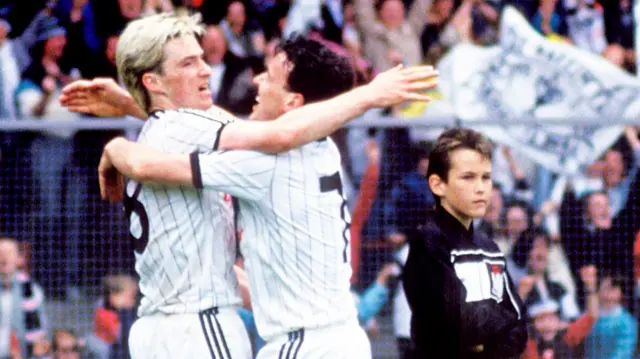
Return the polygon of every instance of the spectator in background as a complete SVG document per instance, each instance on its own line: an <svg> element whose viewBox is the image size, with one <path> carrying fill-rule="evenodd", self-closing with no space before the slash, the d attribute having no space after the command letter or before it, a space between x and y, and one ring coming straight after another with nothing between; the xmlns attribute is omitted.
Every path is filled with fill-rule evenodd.
<svg viewBox="0 0 640 359"><path fill-rule="evenodd" d="M530 21L536 30L544 36L548 36L559 35L565 38L567 34L566 13L563 1L553 0L544 0L540 1L528 1L531 5L537 3L538 9L533 11L534 16L530 17Z"/></svg>
<svg viewBox="0 0 640 359"><path fill-rule="evenodd" d="M585 191L602 191L606 192L608 199L612 218L615 218L626 205L629 197L629 192L636 182L640 165L640 141L638 138L637 130L631 126L627 126L624 132L624 136L632 152L632 160L628 171L625 170L625 164L622 152L614 148L610 149L603 155L601 160L597 161L590 166L588 175L591 177L599 177L590 184L583 186L587 189L581 189L575 188L577 197L581 197ZM577 183L574 187L578 187Z"/></svg>
<svg viewBox="0 0 640 359"><path fill-rule="evenodd" d="M623 294L628 291L624 289L627 282L626 280L615 275L606 275L602 277L599 292L599 300L600 307L598 319L590 334L585 341L585 358L590 359L599 359L603 358L620 359L629 359L633 357L637 342L638 326L637 320L624 306L624 299Z"/></svg>
<svg viewBox="0 0 640 359"><path fill-rule="evenodd" d="M615 46L619 48L623 53L621 66L633 73L636 73L635 62L634 38L635 28L632 11L633 7L633 0L618 0L616 1L601 1L604 11L605 34L610 47Z"/></svg>
<svg viewBox="0 0 640 359"><path fill-rule="evenodd" d="M51 351L52 351L52 359L80 359L81 355L80 354L83 348L76 334L71 329L54 329Z"/></svg>
<svg viewBox="0 0 640 359"><path fill-rule="evenodd" d="M442 32L453 14L455 4L453 0L434 0L432 5L426 15L427 21L421 36L421 47L423 56L426 57L433 46L440 44L439 40Z"/></svg>
<svg viewBox="0 0 640 359"><path fill-rule="evenodd" d="M256 87L253 83L253 73L249 65L249 60L241 58L228 50L224 35L220 27L210 25L206 29L201 41L202 47L204 52L205 60L211 68L211 74L209 78L209 83L213 98L215 104L239 116L245 116L250 114L252 107L255 103L255 98L257 94Z"/></svg>
<svg viewBox="0 0 640 359"><path fill-rule="evenodd" d="M87 78L104 77L112 78L117 82L119 82L117 71L115 55L117 43L119 38L119 33L115 33L109 35L101 46L101 53L96 56L95 73L84 76Z"/></svg>
<svg viewBox="0 0 640 359"><path fill-rule="evenodd" d="M128 22L141 16L144 9L143 4L143 0L117 0L117 2L113 1L91 1L91 5L93 9L94 14L99 14L95 19L96 30L99 38L103 41L110 35L120 33L124 28Z"/></svg>
<svg viewBox="0 0 640 359"><path fill-rule="evenodd" d="M580 202L575 197L572 190L567 190L562 203L560 216L561 234L561 241L576 283L582 268L589 265L597 265L604 273L619 272L629 282L624 288L628 291L623 295L629 299L633 298L632 284L633 280L633 240L638 227L638 217L640 210L637 206L637 201L628 201L625 207L616 218L612 219L607 195L602 192L594 192L588 195ZM584 286L578 285L577 290L579 305L584 309L586 292ZM630 198L638 198L640 195L637 182L629 193Z"/></svg>
<svg viewBox="0 0 640 359"><path fill-rule="evenodd" d="M498 23L502 0L465 0L473 3L471 11L471 33L474 43L481 45L492 45L497 43L498 39Z"/></svg>
<svg viewBox="0 0 640 359"><path fill-rule="evenodd" d="M386 235L387 240L396 248L403 246L406 241L406 234L419 226L425 217L426 211L434 208L435 200L427 182L426 176L429 165L429 154L430 150L426 144L414 145L415 170L408 173L395 185L391 192L391 197L387 203L385 209Z"/></svg>
<svg viewBox="0 0 640 359"><path fill-rule="evenodd" d="M30 52L37 41L38 30L48 18L48 11L41 10L21 35L12 39L8 37L12 29L11 23L9 21L10 9L7 7L0 7L0 119L15 119L16 113L13 94L18 87L21 73L24 72L31 62Z"/></svg>
<svg viewBox="0 0 640 359"><path fill-rule="evenodd" d="M88 0L58 0L58 5L55 11L55 15L60 25L66 29L67 35L67 44L64 50L64 54L60 61L61 66L66 73L78 72L75 76L92 77L97 71L94 59L98 56L102 46L102 42L97 35L93 10Z"/></svg>
<svg viewBox="0 0 640 359"><path fill-rule="evenodd" d="M588 312L568 326L564 325L558 314L558 303L552 300L537 303L529 308L528 313L533 323L525 351L520 359L546 359L561 358L565 359L580 358L579 349L584 339L590 332L598 316L598 297L596 293L597 279L596 268L592 268L584 271L583 280L593 291L589 298Z"/></svg>
<svg viewBox="0 0 640 359"><path fill-rule="evenodd" d="M599 315L599 307L597 291L597 270L593 265L582 269L580 275L585 288L588 288L587 307L587 312L568 326L563 323L558 314L559 307L557 302L550 300L539 302L529 307L528 313L533 323L525 352L524 352L521 359L529 359L576 358L581 357L578 350L585 337L589 334Z"/></svg>
<svg viewBox="0 0 640 359"><path fill-rule="evenodd" d="M511 252L519 237L524 231L531 227L532 223L532 217L531 212L526 203L517 201L507 205L503 213L502 222L504 230L504 236L497 236L492 238L507 258L511 258Z"/></svg>
<svg viewBox="0 0 640 359"><path fill-rule="evenodd" d="M111 358L124 359L129 358L128 344L128 334L134 320L138 294L138 285L133 277L126 275L108 275L103 280L103 294L100 305L96 310L94 316L94 332L87 337L87 347L94 359L107 359Z"/></svg>
<svg viewBox="0 0 640 359"><path fill-rule="evenodd" d="M0 197L2 205L6 212L0 218L0 226L5 234L17 237L24 233L23 220L31 204L21 199L30 196L34 189L25 184L30 176L28 166L24 165L23 160L28 157L30 133L25 132L0 134L0 154L2 164L0 168ZM20 35L12 39L6 37L12 29L12 25L6 20L12 18L8 7L0 8L0 120L15 119L19 116L15 95L20 83L20 76L32 63L31 53L38 40L39 30L50 20L49 15L51 9L46 8L38 12L33 20Z"/></svg>
<svg viewBox="0 0 640 359"><path fill-rule="evenodd" d="M1 282L0 291L0 336L0 357L8 357L12 349L12 340L17 346L13 350L20 353L20 357L29 358L45 345L46 339L44 306L45 300L44 293L38 284L31 280L28 274L18 269L23 260L18 248L17 240L10 238L0 238L0 278Z"/></svg>
<svg viewBox="0 0 640 359"><path fill-rule="evenodd" d="M476 229L485 233L487 237L495 241L501 236L502 228L503 209L504 201L500 186L494 183L492 189L490 198L485 216L481 219L475 222L475 227Z"/></svg>
<svg viewBox="0 0 640 359"><path fill-rule="evenodd" d="M19 221L20 203L17 199L20 194L17 184L21 176L19 163L22 153L18 154L18 147L21 141L12 133L0 133L0 204L5 212L0 218L0 227L5 235L19 235L15 223ZM11 30L11 26L8 21L9 8L0 8L0 121L7 121L16 119L16 112L14 94L20 81L20 70L17 57L14 52L14 45L11 40L7 38Z"/></svg>
<svg viewBox="0 0 640 359"><path fill-rule="evenodd" d="M77 297L80 278L80 225L81 213L86 197L82 192L85 187L76 181L80 178L77 168L72 163L74 129L52 127L35 134L30 146L30 162L33 178L32 187L36 190L37 205L32 220L36 226L39 237L35 242L37 248L34 252L41 256L37 260L47 264L38 267L42 271L36 275L48 289L56 290L60 288L58 281L63 278L64 286L70 297ZM25 72L16 96L21 117L34 117L46 120L70 120L77 119L78 115L70 112L59 103L58 99L62 87L71 77L60 68L60 61L66 45L66 31L59 26L55 18L49 18L39 31L38 42L34 50L34 61ZM65 261L58 272L56 260ZM61 229L66 227L67 231L63 237ZM60 242L65 243L64 249L58 247ZM65 223L65 227L60 226L61 222ZM63 294L52 292L56 295Z"/></svg>
<svg viewBox="0 0 640 359"><path fill-rule="evenodd" d="M33 0L29 1L11 0L5 0L0 2L0 8L6 7L9 8L9 15L8 20L12 27L10 38L17 38L32 24L35 17L37 17L38 13L44 10L51 10L55 5L55 1L49 0Z"/></svg>
<svg viewBox="0 0 640 359"><path fill-rule="evenodd" d="M431 4L431 0L415 0L408 16L405 20L405 6L401 0L379 0L374 4L373 0L354 0L354 6L356 22L364 43L364 54L373 64L374 71L381 72L401 63L409 66L422 63L422 54L420 42L420 37L427 19L426 14Z"/></svg>
<svg viewBox="0 0 640 359"><path fill-rule="evenodd" d="M485 215L483 218L475 222L475 228L480 231L485 233L487 237L495 241L502 235L502 222L504 201L500 186L494 183L492 187L490 198Z"/></svg>
<svg viewBox="0 0 640 359"><path fill-rule="evenodd" d="M344 19L342 30L342 43L344 47L352 53L362 56L362 40L360 35L357 29L354 4L352 0L344 1L343 11Z"/></svg>
<svg viewBox="0 0 640 359"><path fill-rule="evenodd" d="M245 6L243 2L239 0L234 0L229 4L225 18L219 25L223 32L227 43L228 51L240 58L246 59L251 58L263 58L266 43L263 32L255 32L251 33L246 27L247 22L247 18Z"/></svg>
<svg viewBox="0 0 640 359"><path fill-rule="evenodd" d="M263 21L260 25L264 32L265 40L267 43L284 38L283 33L288 18L288 14L292 5L290 2L280 2L280 1L267 8L264 12Z"/></svg>
<svg viewBox="0 0 640 359"><path fill-rule="evenodd" d="M518 284L519 294L525 306L525 310L535 304L541 302L553 301L559 304L560 318L566 322L570 322L577 318L580 313L575 297L560 283L553 281L550 276L549 267L549 256L551 248L551 240L547 234L540 229L534 227L523 232L518 240L512 253L513 261L517 266L523 269L524 276L512 275L514 282Z"/></svg>
<svg viewBox="0 0 640 359"><path fill-rule="evenodd" d="M493 165L496 171L494 179L494 183L499 184L503 195L507 202L520 201L527 204L527 206L531 206L533 197L533 192L530 183L530 179L535 172L535 166L533 162L530 158L512 150L510 147L501 145L494 150Z"/></svg>
<svg viewBox="0 0 640 359"><path fill-rule="evenodd" d="M603 54L608 45L605 34L603 10L595 0L563 0L567 13L567 24L569 37L576 46L584 50L597 54Z"/></svg>

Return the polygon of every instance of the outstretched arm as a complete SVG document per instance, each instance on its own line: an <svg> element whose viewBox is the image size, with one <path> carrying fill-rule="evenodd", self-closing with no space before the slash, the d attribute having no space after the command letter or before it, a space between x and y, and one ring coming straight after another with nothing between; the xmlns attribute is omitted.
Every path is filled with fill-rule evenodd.
<svg viewBox="0 0 640 359"><path fill-rule="evenodd" d="M328 100L307 105L289 112L274 121L265 122L247 121L238 121L228 125L222 133L220 141L220 149L250 149L273 153L284 151L328 136L346 123L373 107L390 107L406 101L431 101L430 97L420 93L437 85L437 72L430 66L420 66L405 68L399 66L380 74L370 83ZM77 82L66 87L60 100L63 105L76 112L90 113L101 116L116 116L131 115L144 118L144 112L137 106L128 93L122 89L112 80L97 79L92 81Z"/></svg>
<svg viewBox="0 0 640 359"><path fill-rule="evenodd" d="M253 151L226 151L203 154L168 154L147 146L131 142L123 138L118 138L111 141L106 145L99 166L99 179L102 197L114 201L122 199L124 188L120 173L141 183L157 183L162 185L207 188L227 193L236 197L251 200L256 200L264 196L271 184L276 163L276 156Z"/></svg>
<svg viewBox="0 0 640 359"><path fill-rule="evenodd" d="M429 96L418 93L436 86L435 79L438 73L430 66L419 66L407 68L398 66L378 75L371 83L356 88L343 94L328 100L306 105L286 113L274 121L238 121L228 125L222 133L220 144L220 149L253 149L273 153L282 152L328 136L348 122L374 107L390 107L406 101L430 101Z"/></svg>
<svg viewBox="0 0 640 359"><path fill-rule="evenodd" d="M139 182L151 182L151 174L156 178L163 178L162 183L168 185L180 185L192 183L189 156L180 154L168 154L144 145L129 141L121 136L110 141L105 147L98 168L100 190L102 199L108 199L113 202L122 200L124 189L124 181L122 176L133 179Z"/></svg>

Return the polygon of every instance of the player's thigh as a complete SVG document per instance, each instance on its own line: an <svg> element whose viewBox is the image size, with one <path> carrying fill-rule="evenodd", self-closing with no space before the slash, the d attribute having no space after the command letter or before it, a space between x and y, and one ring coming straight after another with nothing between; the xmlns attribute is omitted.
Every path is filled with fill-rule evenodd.
<svg viewBox="0 0 640 359"><path fill-rule="evenodd" d="M344 327L333 330L312 331L301 331L285 337L278 338L265 344L258 354L257 359L322 359L326 358L339 359L372 359L370 342L364 330L357 326L346 328Z"/></svg>
<svg viewBox="0 0 640 359"><path fill-rule="evenodd" d="M251 359L251 345L242 322L238 316L215 314L211 312L206 313L164 316L143 317L137 320L131 328L129 344L132 359L158 359L181 358L208 359L212 358Z"/></svg>

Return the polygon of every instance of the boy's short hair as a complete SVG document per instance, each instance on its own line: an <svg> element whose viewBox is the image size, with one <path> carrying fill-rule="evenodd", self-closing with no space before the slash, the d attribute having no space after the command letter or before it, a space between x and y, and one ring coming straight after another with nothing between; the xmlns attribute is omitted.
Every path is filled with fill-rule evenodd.
<svg viewBox="0 0 640 359"><path fill-rule="evenodd" d="M429 158L429 168L427 172L427 179L432 175L437 175L446 183L448 179L448 173L451 168L451 153L460 149L469 149L477 152L483 157L490 161L492 158L492 146L489 140L485 136L478 132L467 128L454 128L445 131L440 135L432 147Z"/></svg>

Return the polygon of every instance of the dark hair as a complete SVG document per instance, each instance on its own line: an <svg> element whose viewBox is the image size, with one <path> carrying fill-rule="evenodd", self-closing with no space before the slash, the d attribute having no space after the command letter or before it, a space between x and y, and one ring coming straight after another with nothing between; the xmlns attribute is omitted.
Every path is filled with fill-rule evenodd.
<svg viewBox="0 0 640 359"><path fill-rule="evenodd" d="M427 179L432 175L438 175L445 183L448 179L448 173L451 167L451 160L450 156L452 152L461 149L469 149L475 151L488 160L492 160L492 146L488 139L480 133L468 128L454 128L445 131L438 137L431 150L429 158L429 168L427 174Z"/></svg>
<svg viewBox="0 0 640 359"><path fill-rule="evenodd" d="M611 279L611 287L620 289L622 295L621 302L622 306L627 306L631 303L633 303L633 289L634 287L632 279L628 278L620 273L612 271L603 271L602 274L599 274L599 289L605 279Z"/></svg>
<svg viewBox="0 0 640 359"><path fill-rule="evenodd" d="M516 243L515 244L511 255L514 263L520 267L526 267L529 255L534 245L536 239L540 237L544 237L547 246L550 246L551 242L550 238L547 232L541 228L537 227L533 227L528 229L521 233Z"/></svg>
<svg viewBox="0 0 640 359"><path fill-rule="evenodd" d="M502 227L506 228L507 222L507 216L510 209L515 208L522 208L526 215L527 224L527 228L531 228L533 225L533 217L535 216L535 212L533 208L527 203L523 201L519 200L512 200L505 203L503 207L503 212L502 210L500 221Z"/></svg>
<svg viewBox="0 0 640 359"><path fill-rule="evenodd" d="M288 90L294 92L302 94L306 104L328 99L354 88L355 74L348 58L338 54L319 41L300 35L294 35L278 45L276 52L284 52L288 60L293 64L293 68L289 74L287 82Z"/></svg>
<svg viewBox="0 0 640 359"><path fill-rule="evenodd" d="M420 141L413 146L414 152L416 159L417 160L424 159L428 159L430 155L431 150L433 146L434 145L430 142L426 141Z"/></svg>
<svg viewBox="0 0 640 359"><path fill-rule="evenodd" d="M376 0L375 4L374 5L375 10L378 12L382 9L383 5L390 0Z"/></svg>
<svg viewBox="0 0 640 359"><path fill-rule="evenodd" d="M623 295L623 297L627 294L628 280L626 277L620 274L613 271L603 271L600 275L599 281L601 285L605 279L611 279L611 286L614 288L619 288ZM622 299L627 299L626 297Z"/></svg>

